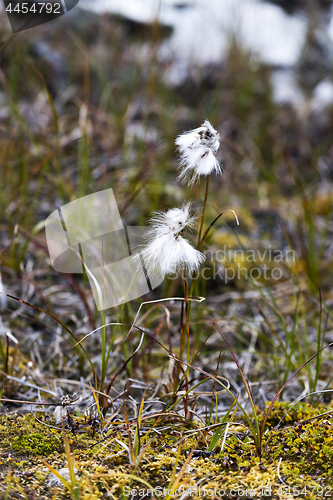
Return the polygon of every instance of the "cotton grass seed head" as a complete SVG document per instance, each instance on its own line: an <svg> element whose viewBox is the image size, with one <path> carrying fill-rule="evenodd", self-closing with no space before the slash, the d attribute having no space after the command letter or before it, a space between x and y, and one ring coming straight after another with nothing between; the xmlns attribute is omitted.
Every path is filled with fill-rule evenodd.
<svg viewBox="0 0 333 500"><path fill-rule="evenodd" d="M187 179L191 185L197 182L202 174L206 176L214 171L219 174L223 172L216 156L216 152L218 151L220 143L220 135L213 127L208 120L205 120L201 126L178 136L175 142L180 153L180 166L181 172L178 179Z"/></svg>
<svg viewBox="0 0 333 500"><path fill-rule="evenodd" d="M203 254L192 247L183 234L184 228L193 228L196 217L190 216L191 203L186 203L182 207L171 209L165 212L161 211L155 213L152 217L149 222L150 227L146 234L148 242L147 246L141 253L145 265L148 273L166 275L185 269L192 273L198 268L205 258Z"/></svg>
<svg viewBox="0 0 333 500"><path fill-rule="evenodd" d="M159 211L153 214L149 221L149 225L150 227L147 233L149 241L153 240L160 236L180 233L182 231L187 227L193 229L196 220L196 216L191 216L190 212L192 203L188 201L179 208L174 208L170 209L165 212Z"/></svg>

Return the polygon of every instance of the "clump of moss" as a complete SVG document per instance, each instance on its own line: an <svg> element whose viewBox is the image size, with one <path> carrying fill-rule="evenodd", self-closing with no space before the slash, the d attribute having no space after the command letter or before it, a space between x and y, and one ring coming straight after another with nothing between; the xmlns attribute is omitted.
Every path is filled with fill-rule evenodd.
<svg viewBox="0 0 333 500"><path fill-rule="evenodd" d="M34 433L30 434L24 434L13 439L12 448L16 451L23 451L28 454L45 456L57 451L59 451L60 445L59 440L55 437L51 437L43 435L39 433Z"/></svg>
<svg viewBox="0 0 333 500"><path fill-rule="evenodd" d="M332 424L331 420L322 419L313 421L305 425L297 425L286 429L277 434L271 439L269 453L273 459L281 458L288 463L293 463L293 467L296 473L306 473L319 475L324 473L327 481L332 482L333 472L331 466L333 455L333 438L331 432Z"/></svg>
<svg viewBox="0 0 333 500"><path fill-rule="evenodd" d="M271 412L267 423L267 427L273 429L278 423L281 428L290 425L297 422L304 421L309 418L312 418L318 416L322 413L331 409L331 407L323 406L319 406L321 405L315 407L310 404L306 403L296 403L291 409L291 404L288 402L276 402ZM271 402L266 402L266 410L267 410ZM259 415L262 416L262 413Z"/></svg>
<svg viewBox="0 0 333 500"><path fill-rule="evenodd" d="M152 488L159 487L167 488L172 480L176 459L179 472L191 450L202 451L193 456L184 472L182 479L186 482L186 488L194 488L193 500L209 499L195 489L199 482L205 490L251 490L251 498L261 498L263 489L270 491L272 498L282 498L286 490L295 491L305 487L310 491L327 493L333 485L333 475L331 468L333 457L333 439L331 433L333 421L330 407L316 407L301 403L295 406L283 420L279 429L274 428L288 409L288 403L277 403L270 416L263 444L265 451L262 458L255 456L253 437L244 433L244 428L236 422L231 423L222 451L219 445L212 454L206 454L210 439L184 436L181 447L182 453L176 458L184 423L169 423L162 434L156 435L152 441L142 436L142 445L146 447L141 460L135 469L130 465L127 454L123 453L119 441L127 443L128 437L120 432L102 440L97 435L94 439L83 427L74 435L66 433L73 456L81 498L89 500L104 498L109 492L121 496L124 487L143 488L142 480L147 482ZM62 433L36 420L29 415L21 416L10 416L0 418L0 434L3 430L2 456L0 460L0 481L7 481L11 491L20 488L33 499L46 498L68 499L70 494L66 488L51 487L48 483L49 472L45 467L45 461L57 470L68 468L68 458L64 450Z"/></svg>

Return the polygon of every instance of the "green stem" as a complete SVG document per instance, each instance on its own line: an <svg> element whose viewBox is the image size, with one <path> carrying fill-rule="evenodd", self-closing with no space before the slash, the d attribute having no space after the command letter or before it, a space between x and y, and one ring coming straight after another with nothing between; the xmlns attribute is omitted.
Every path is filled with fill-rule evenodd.
<svg viewBox="0 0 333 500"><path fill-rule="evenodd" d="M190 361L190 344L189 325L189 321L188 298L188 292L186 274L186 269L185 264L184 262L183 273L184 292L185 302L185 311L186 325L187 347L187 365L189 365ZM189 366L187 366L186 375L185 373L186 388L186 392L188 392L189 388L188 386L189 382ZM187 394L184 401L185 405L185 415L186 419L188 404L188 394Z"/></svg>
<svg viewBox="0 0 333 500"><path fill-rule="evenodd" d="M197 250L199 247L201 242L201 238L204 224L204 218L206 210L208 196L209 188L210 175L207 175L206 188L204 204L201 219L200 228L198 237Z"/></svg>
<svg viewBox="0 0 333 500"><path fill-rule="evenodd" d="M182 300L181 306L181 310L180 327L180 348L179 357L181 360L183 356L184 344L184 327L183 323L184 311L184 303Z"/></svg>
<svg viewBox="0 0 333 500"><path fill-rule="evenodd" d="M101 371L100 392L104 392L104 386L106 374L107 359L106 358L106 336L105 315L105 311L101 311L100 317L101 321L101 325L103 325L101 329L101 338L102 364ZM104 396L100 395L100 404L101 402L101 398L104 398Z"/></svg>
<svg viewBox="0 0 333 500"><path fill-rule="evenodd" d="M204 223L204 219L206 210L208 196L210 175L207 175L206 186L205 196L203 209L201 217L200 227L198 237L197 247L198 251L200 247L202 243L201 242ZM194 276L195 278L195 272L193 272L192 279L192 283L191 283L189 295L192 296L193 294L193 290L195 281Z"/></svg>

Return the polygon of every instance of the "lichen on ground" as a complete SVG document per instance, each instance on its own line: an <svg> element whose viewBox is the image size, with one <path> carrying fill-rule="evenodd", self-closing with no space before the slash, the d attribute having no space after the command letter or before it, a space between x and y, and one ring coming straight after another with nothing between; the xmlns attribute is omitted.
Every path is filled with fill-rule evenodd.
<svg viewBox="0 0 333 500"><path fill-rule="evenodd" d="M141 445L144 449L142 457L136 466L131 466L128 454L121 444L128 445L128 438L125 431L118 426L103 437L86 427L74 434L67 430L66 434L75 462L75 471L80 499L117 498L142 498L151 487L156 493L149 493L146 498L180 497L186 489L188 498L198 499L253 498L290 499L296 497L313 499L333 497L333 479L332 458L333 454L332 415L328 411L333 409L329 407L313 407L307 404L297 404L283 420L280 428L273 432L275 427L287 410L286 403L278 403L270 416L263 444L264 455L261 459L256 456L253 440L237 422L230 426L222 451L223 436L213 454L207 453L210 437L202 431L186 438L184 423L173 421L164 433L150 432L146 439L142 434ZM1 455L0 464L1 487L0 499L21 498L35 499L44 498L64 499L76 497L52 475L46 463L61 473L69 467L62 430L55 429L44 415L38 415L38 422L32 414L22 415L6 415L0 417ZM193 448L198 451L189 460L189 454ZM145 422L145 430L154 424ZM174 483L180 474L180 483ZM67 473L67 483L71 483ZM171 491L178 489L176 494Z"/></svg>

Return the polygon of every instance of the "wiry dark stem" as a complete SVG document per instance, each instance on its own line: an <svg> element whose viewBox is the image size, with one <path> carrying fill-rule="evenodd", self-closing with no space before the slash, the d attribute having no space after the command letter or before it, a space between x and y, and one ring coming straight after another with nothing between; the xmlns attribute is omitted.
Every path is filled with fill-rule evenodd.
<svg viewBox="0 0 333 500"><path fill-rule="evenodd" d="M204 204L201 219L200 228L198 238L197 248L199 248L201 242L202 230L203 232L204 219L207 203L209 189L209 185L210 175L207 175L206 188Z"/></svg>
<svg viewBox="0 0 333 500"><path fill-rule="evenodd" d="M183 273L184 292L185 302L185 313L186 325L187 347L187 365L189 365L190 361L190 342L189 325L189 321L188 298L188 294L186 274L186 269L185 264L184 262ZM185 378L186 384L186 392L188 392L189 386L188 388L189 380L189 367L187 367ZM188 404L188 395L187 393L184 401L185 407L185 415L187 414Z"/></svg>

